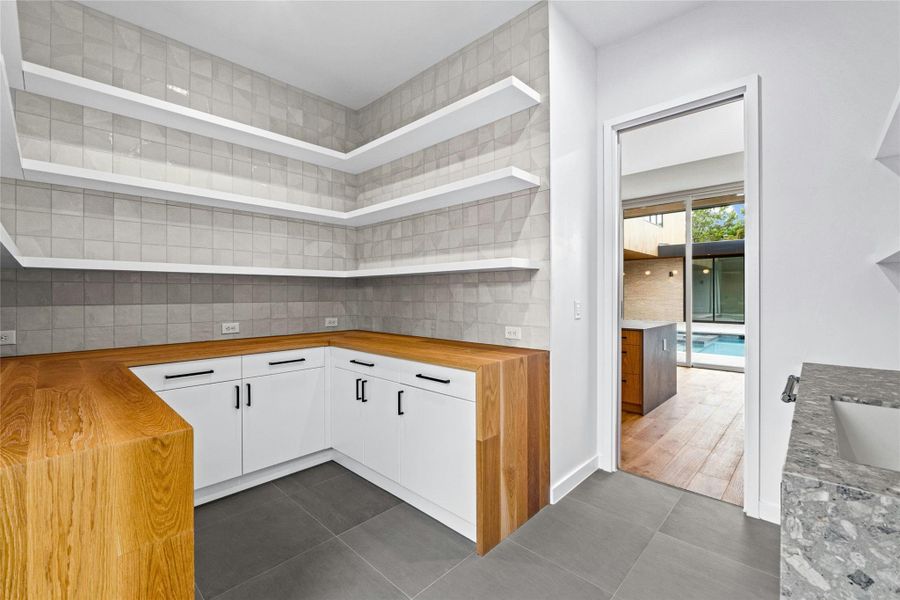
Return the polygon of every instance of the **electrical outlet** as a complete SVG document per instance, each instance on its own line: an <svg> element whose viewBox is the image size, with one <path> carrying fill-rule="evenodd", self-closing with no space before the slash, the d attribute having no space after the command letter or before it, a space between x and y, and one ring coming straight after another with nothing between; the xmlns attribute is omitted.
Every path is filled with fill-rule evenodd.
<svg viewBox="0 0 900 600"><path fill-rule="evenodd" d="M511 340L522 340L522 334L521 327L505 326L505 338Z"/></svg>
<svg viewBox="0 0 900 600"><path fill-rule="evenodd" d="M325 319L325 326L328 327L337 327L338 325L338 318L334 317L329 317Z"/></svg>
<svg viewBox="0 0 900 600"><path fill-rule="evenodd" d="M239 322L234 322L230 323L222 323L221 328L222 335L227 334L236 334L240 332L240 326Z"/></svg>
<svg viewBox="0 0 900 600"><path fill-rule="evenodd" d="M582 319L583 311L583 302L576 300L574 302L574 320L578 320Z"/></svg>
<svg viewBox="0 0 900 600"><path fill-rule="evenodd" d="M16 330L8 330L6 331L0 331L0 345L12 345L16 344Z"/></svg>

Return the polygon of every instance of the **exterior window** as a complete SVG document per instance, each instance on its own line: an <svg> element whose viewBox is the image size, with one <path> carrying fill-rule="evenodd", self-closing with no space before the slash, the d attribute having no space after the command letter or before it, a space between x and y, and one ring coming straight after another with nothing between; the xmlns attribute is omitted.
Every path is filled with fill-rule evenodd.
<svg viewBox="0 0 900 600"><path fill-rule="evenodd" d="M662 227L663 225L663 220L664 214L654 214L652 215L647 215L643 218L648 222L657 226Z"/></svg>
<svg viewBox="0 0 900 600"><path fill-rule="evenodd" d="M693 321L700 322L744 323L745 314L744 297L744 256L730 256L724 257L693 259Z"/></svg>

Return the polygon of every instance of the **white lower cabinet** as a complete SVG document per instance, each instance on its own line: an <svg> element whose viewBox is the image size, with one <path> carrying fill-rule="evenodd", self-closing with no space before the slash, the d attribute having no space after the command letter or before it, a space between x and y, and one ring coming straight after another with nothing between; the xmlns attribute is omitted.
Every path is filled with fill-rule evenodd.
<svg viewBox="0 0 900 600"><path fill-rule="evenodd" d="M471 523L476 522L476 476L475 403L470 401L407 386L403 392L399 445L400 473L399 484Z"/></svg>
<svg viewBox="0 0 900 600"><path fill-rule="evenodd" d="M351 458L360 462L364 462L364 447L362 405L360 395L360 389L363 378L359 374L339 368L334 368L332 374L331 415L332 421L332 446L339 451Z"/></svg>
<svg viewBox="0 0 900 600"><path fill-rule="evenodd" d="M197 489L242 475L242 412L240 408L240 379L229 382L194 386L157 392L161 398L192 426L194 433L194 487Z"/></svg>
<svg viewBox="0 0 900 600"><path fill-rule="evenodd" d="M324 369L317 368L243 379L243 471L247 473L309 454L325 448L325 404Z"/></svg>
<svg viewBox="0 0 900 600"><path fill-rule="evenodd" d="M397 407L397 396L401 389L397 384L378 378L365 378L364 392L361 396L364 446L364 465L394 481L400 482L400 432L401 424Z"/></svg>

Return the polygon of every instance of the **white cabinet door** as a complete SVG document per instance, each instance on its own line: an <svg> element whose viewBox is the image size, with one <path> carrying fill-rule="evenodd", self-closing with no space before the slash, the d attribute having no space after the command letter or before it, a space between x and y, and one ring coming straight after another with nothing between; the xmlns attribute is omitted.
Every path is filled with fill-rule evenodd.
<svg viewBox="0 0 900 600"><path fill-rule="evenodd" d="M324 401L324 369L319 368L243 379L243 472L248 473L320 450L324 448L325 419Z"/></svg>
<svg viewBox="0 0 900 600"><path fill-rule="evenodd" d="M242 474L241 435L242 411L240 405L240 380L228 382L190 387L159 392L160 397L191 425L194 431L194 488L197 489L236 477Z"/></svg>
<svg viewBox="0 0 900 600"><path fill-rule="evenodd" d="M398 393L402 388L396 384L379 378L367 377L361 383L361 407L364 443L364 465L394 481L399 481L399 463L400 417L398 413Z"/></svg>
<svg viewBox="0 0 900 600"><path fill-rule="evenodd" d="M332 375L331 411L332 424L332 446L344 454L360 462L364 462L364 443L361 410L360 389L363 378L359 374L339 368L333 368Z"/></svg>
<svg viewBox="0 0 900 600"><path fill-rule="evenodd" d="M476 482L475 403L457 398L406 386L403 393L400 444L400 484L471 523L476 523Z"/></svg>

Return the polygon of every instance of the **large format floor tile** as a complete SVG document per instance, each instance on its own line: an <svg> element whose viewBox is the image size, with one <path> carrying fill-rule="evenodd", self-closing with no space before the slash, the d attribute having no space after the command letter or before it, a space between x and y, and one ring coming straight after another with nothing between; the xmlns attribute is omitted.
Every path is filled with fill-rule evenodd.
<svg viewBox="0 0 900 600"><path fill-rule="evenodd" d="M694 494L685 494L678 502L667 519L660 528L660 532L709 550L717 554L777 576L780 568L780 530L778 526L761 520L746 517L740 507Z"/></svg>
<svg viewBox="0 0 900 600"><path fill-rule="evenodd" d="M625 520L655 529L661 525L684 492L680 490L664 485L621 471L613 473L597 471L571 492L571 497L609 512Z"/></svg>
<svg viewBox="0 0 900 600"><path fill-rule="evenodd" d="M779 583L777 578L724 557L714 552L704 550L657 532L614 597L618 600L775 600L779 597Z"/></svg>
<svg viewBox="0 0 900 600"><path fill-rule="evenodd" d="M290 494L290 498L299 504L335 534L339 534L389 509L401 502L398 498L351 472L347 472L338 476L329 478L312 486L298 486L295 493Z"/></svg>
<svg viewBox="0 0 900 600"><path fill-rule="evenodd" d="M301 471L297 472L275 480L271 482L285 493L290 495L321 483L335 477L342 475L348 475L352 473L342 466L335 462L330 461Z"/></svg>
<svg viewBox="0 0 900 600"><path fill-rule="evenodd" d="M483 557L471 556L418 596L416 600L545 600L549 599L568 600L606 600L610 597L608 593L554 564L507 540Z"/></svg>
<svg viewBox="0 0 900 600"><path fill-rule="evenodd" d="M289 498L283 497L261 505L257 508L223 519L197 531L195 535L195 571L197 584L204 597L208 599L330 538L332 534Z"/></svg>
<svg viewBox="0 0 900 600"><path fill-rule="evenodd" d="M222 600L307 600L346 600L351 599L384 600L405 599L404 594L389 582L337 538L333 539L291 559L218 597Z"/></svg>
<svg viewBox="0 0 900 600"><path fill-rule="evenodd" d="M195 530L199 530L225 519L259 507L275 500L285 498L285 494L271 483L266 483L197 507L194 512L195 522Z"/></svg>
<svg viewBox="0 0 900 600"><path fill-rule="evenodd" d="M624 520L608 512L575 500L565 498L558 503L545 508L512 535L512 540L541 556L550 560L611 593L616 590L653 535L653 530Z"/></svg>
<svg viewBox="0 0 900 600"><path fill-rule="evenodd" d="M414 596L464 559L474 551L474 543L407 504L401 504L344 533L341 537L349 546L409 596Z"/></svg>

